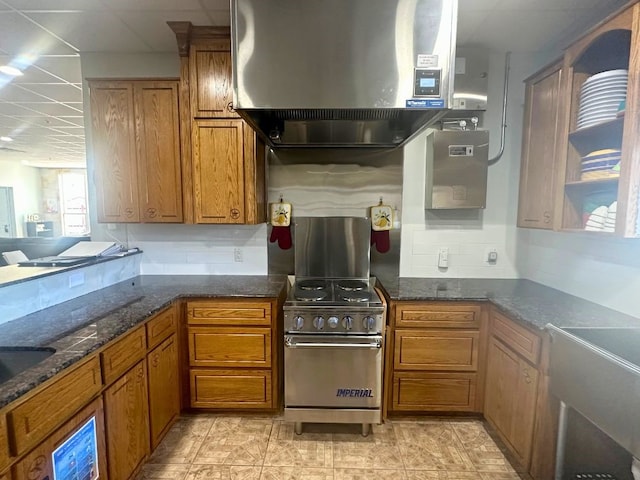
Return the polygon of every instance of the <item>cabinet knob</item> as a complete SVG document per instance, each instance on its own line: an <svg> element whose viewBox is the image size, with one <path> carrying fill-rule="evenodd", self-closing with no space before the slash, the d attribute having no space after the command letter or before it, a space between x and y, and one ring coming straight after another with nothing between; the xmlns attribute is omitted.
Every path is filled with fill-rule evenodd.
<svg viewBox="0 0 640 480"><path fill-rule="evenodd" d="M240 217L240 213L239 209L233 208L230 211L230 215L232 219L237 219Z"/></svg>
<svg viewBox="0 0 640 480"><path fill-rule="evenodd" d="M155 218L157 215L157 209L153 208L148 208L146 212L148 218Z"/></svg>
<svg viewBox="0 0 640 480"><path fill-rule="evenodd" d="M229 102L227 105L227 110L230 112L234 112L235 110L232 102Z"/></svg>
<svg viewBox="0 0 640 480"><path fill-rule="evenodd" d="M547 224L551 222L551 213L548 211L544 211L543 214L544 219L544 223Z"/></svg>
<svg viewBox="0 0 640 480"><path fill-rule="evenodd" d="M127 217L132 217L134 213L132 208L129 207L124 210Z"/></svg>
<svg viewBox="0 0 640 480"><path fill-rule="evenodd" d="M152 365L154 368L158 367L159 361L159 356L157 353L153 355L152 360Z"/></svg>

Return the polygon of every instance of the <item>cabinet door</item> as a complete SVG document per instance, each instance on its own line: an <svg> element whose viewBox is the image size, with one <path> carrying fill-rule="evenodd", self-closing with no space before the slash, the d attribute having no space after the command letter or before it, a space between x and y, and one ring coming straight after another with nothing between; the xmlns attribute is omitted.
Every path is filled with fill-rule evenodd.
<svg viewBox="0 0 640 480"><path fill-rule="evenodd" d="M7 431L6 418L3 413L0 417L0 471L4 470L4 469L9 463L9 459L8 440Z"/></svg>
<svg viewBox="0 0 640 480"><path fill-rule="evenodd" d="M245 222L245 192L243 135L244 123L240 120L212 121L200 120L194 122L192 130L193 140L193 164L195 204L195 223L224 223L241 224Z"/></svg>
<svg viewBox="0 0 640 480"><path fill-rule="evenodd" d="M111 223L139 222L138 183L134 119L133 85L128 82L90 82L90 99L92 123L92 140L95 174L94 180L96 192L98 222Z"/></svg>
<svg viewBox="0 0 640 480"><path fill-rule="evenodd" d="M57 449L76 432L82 431L89 432L93 431L89 427L95 425L95 445L90 437L80 434L75 438L81 437L83 446L89 443L89 448L85 450L77 448L67 448L67 452L79 454L75 458L77 470L75 478L89 478L91 472L97 473L100 478L106 478L106 468L103 405L100 397L92 402L71 418L61 427L51 434L33 450L16 464L13 469L13 479L18 480L53 480L54 476L52 460L52 454ZM68 442L68 446L81 444L78 440ZM71 478L71 476L57 474L56 478ZM93 454L97 451L97 457ZM5 479L1 475L0 479Z"/></svg>
<svg viewBox="0 0 640 480"><path fill-rule="evenodd" d="M489 344L487 374L486 381L485 416L498 431L505 442L510 446L512 451L523 466L528 469L531 453L537 393L538 377L538 371L498 340L492 337Z"/></svg>
<svg viewBox="0 0 640 480"><path fill-rule="evenodd" d="M233 107L232 74L232 68L230 48L230 40L217 40L204 44L199 44L192 46L190 54L190 72L192 117L197 118L239 118Z"/></svg>
<svg viewBox="0 0 640 480"><path fill-rule="evenodd" d="M104 392L105 414L109 475L109 480L128 480L136 470L149 452L149 425L146 368L145 362L141 361L125 374Z"/></svg>
<svg viewBox="0 0 640 480"><path fill-rule="evenodd" d="M560 94L562 78L562 64L558 63L538 76L528 81L526 88L526 99L523 137L518 215L518 227L524 227L546 229L554 229L555 189L559 166L557 160L557 146L561 109Z"/></svg>
<svg viewBox="0 0 640 480"><path fill-rule="evenodd" d="M178 369L178 354L175 334L168 338L151 352L147 357L148 367L149 413L152 451L158 445L163 435L173 420L179 414L180 404Z"/></svg>
<svg viewBox="0 0 640 480"><path fill-rule="evenodd" d="M178 82L168 81L166 82L134 82L135 115L138 155L138 171L140 183L140 204L141 218L143 222L156 223L183 222L182 199L182 186L180 148L178 100Z"/></svg>

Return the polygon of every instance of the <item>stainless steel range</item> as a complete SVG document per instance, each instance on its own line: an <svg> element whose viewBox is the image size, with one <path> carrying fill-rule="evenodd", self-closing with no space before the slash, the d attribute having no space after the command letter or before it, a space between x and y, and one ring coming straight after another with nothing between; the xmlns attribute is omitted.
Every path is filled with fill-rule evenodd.
<svg viewBox="0 0 640 480"><path fill-rule="evenodd" d="M284 305L284 323L285 419L295 422L296 433L302 433L302 422L335 423L361 423L363 436L369 433L371 423L381 423L382 375L385 317L385 307L373 287L376 280L369 277L370 222L365 218L343 217L303 217L295 220L295 277L290 277L288 297Z"/></svg>

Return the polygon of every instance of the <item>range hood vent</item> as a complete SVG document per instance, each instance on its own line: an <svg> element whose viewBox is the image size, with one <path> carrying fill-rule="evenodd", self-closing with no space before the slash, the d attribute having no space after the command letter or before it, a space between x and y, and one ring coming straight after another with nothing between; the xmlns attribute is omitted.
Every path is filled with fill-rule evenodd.
<svg viewBox="0 0 640 480"><path fill-rule="evenodd" d="M327 146L332 147L358 146L396 147L442 117L452 106L457 15L457 0L324 0L320 2L293 0L231 0L231 30L234 108L273 147Z"/></svg>
<svg viewBox="0 0 640 480"><path fill-rule="evenodd" d="M276 110L247 110L239 112L257 131L265 133L271 146L278 147L319 147L323 146L340 147L360 146L365 147L396 147L447 112L435 110L366 109L278 109Z"/></svg>

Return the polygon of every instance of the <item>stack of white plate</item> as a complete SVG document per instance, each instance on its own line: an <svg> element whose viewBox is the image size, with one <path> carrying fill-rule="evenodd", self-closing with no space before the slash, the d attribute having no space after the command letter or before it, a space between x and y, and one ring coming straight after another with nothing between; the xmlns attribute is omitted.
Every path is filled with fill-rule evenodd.
<svg viewBox="0 0 640 480"><path fill-rule="evenodd" d="M599 73L588 78L583 84L580 95L579 109L577 125L577 129L585 128L596 125L600 123L615 119L621 103L626 100L628 77L628 70L612 70Z"/></svg>

